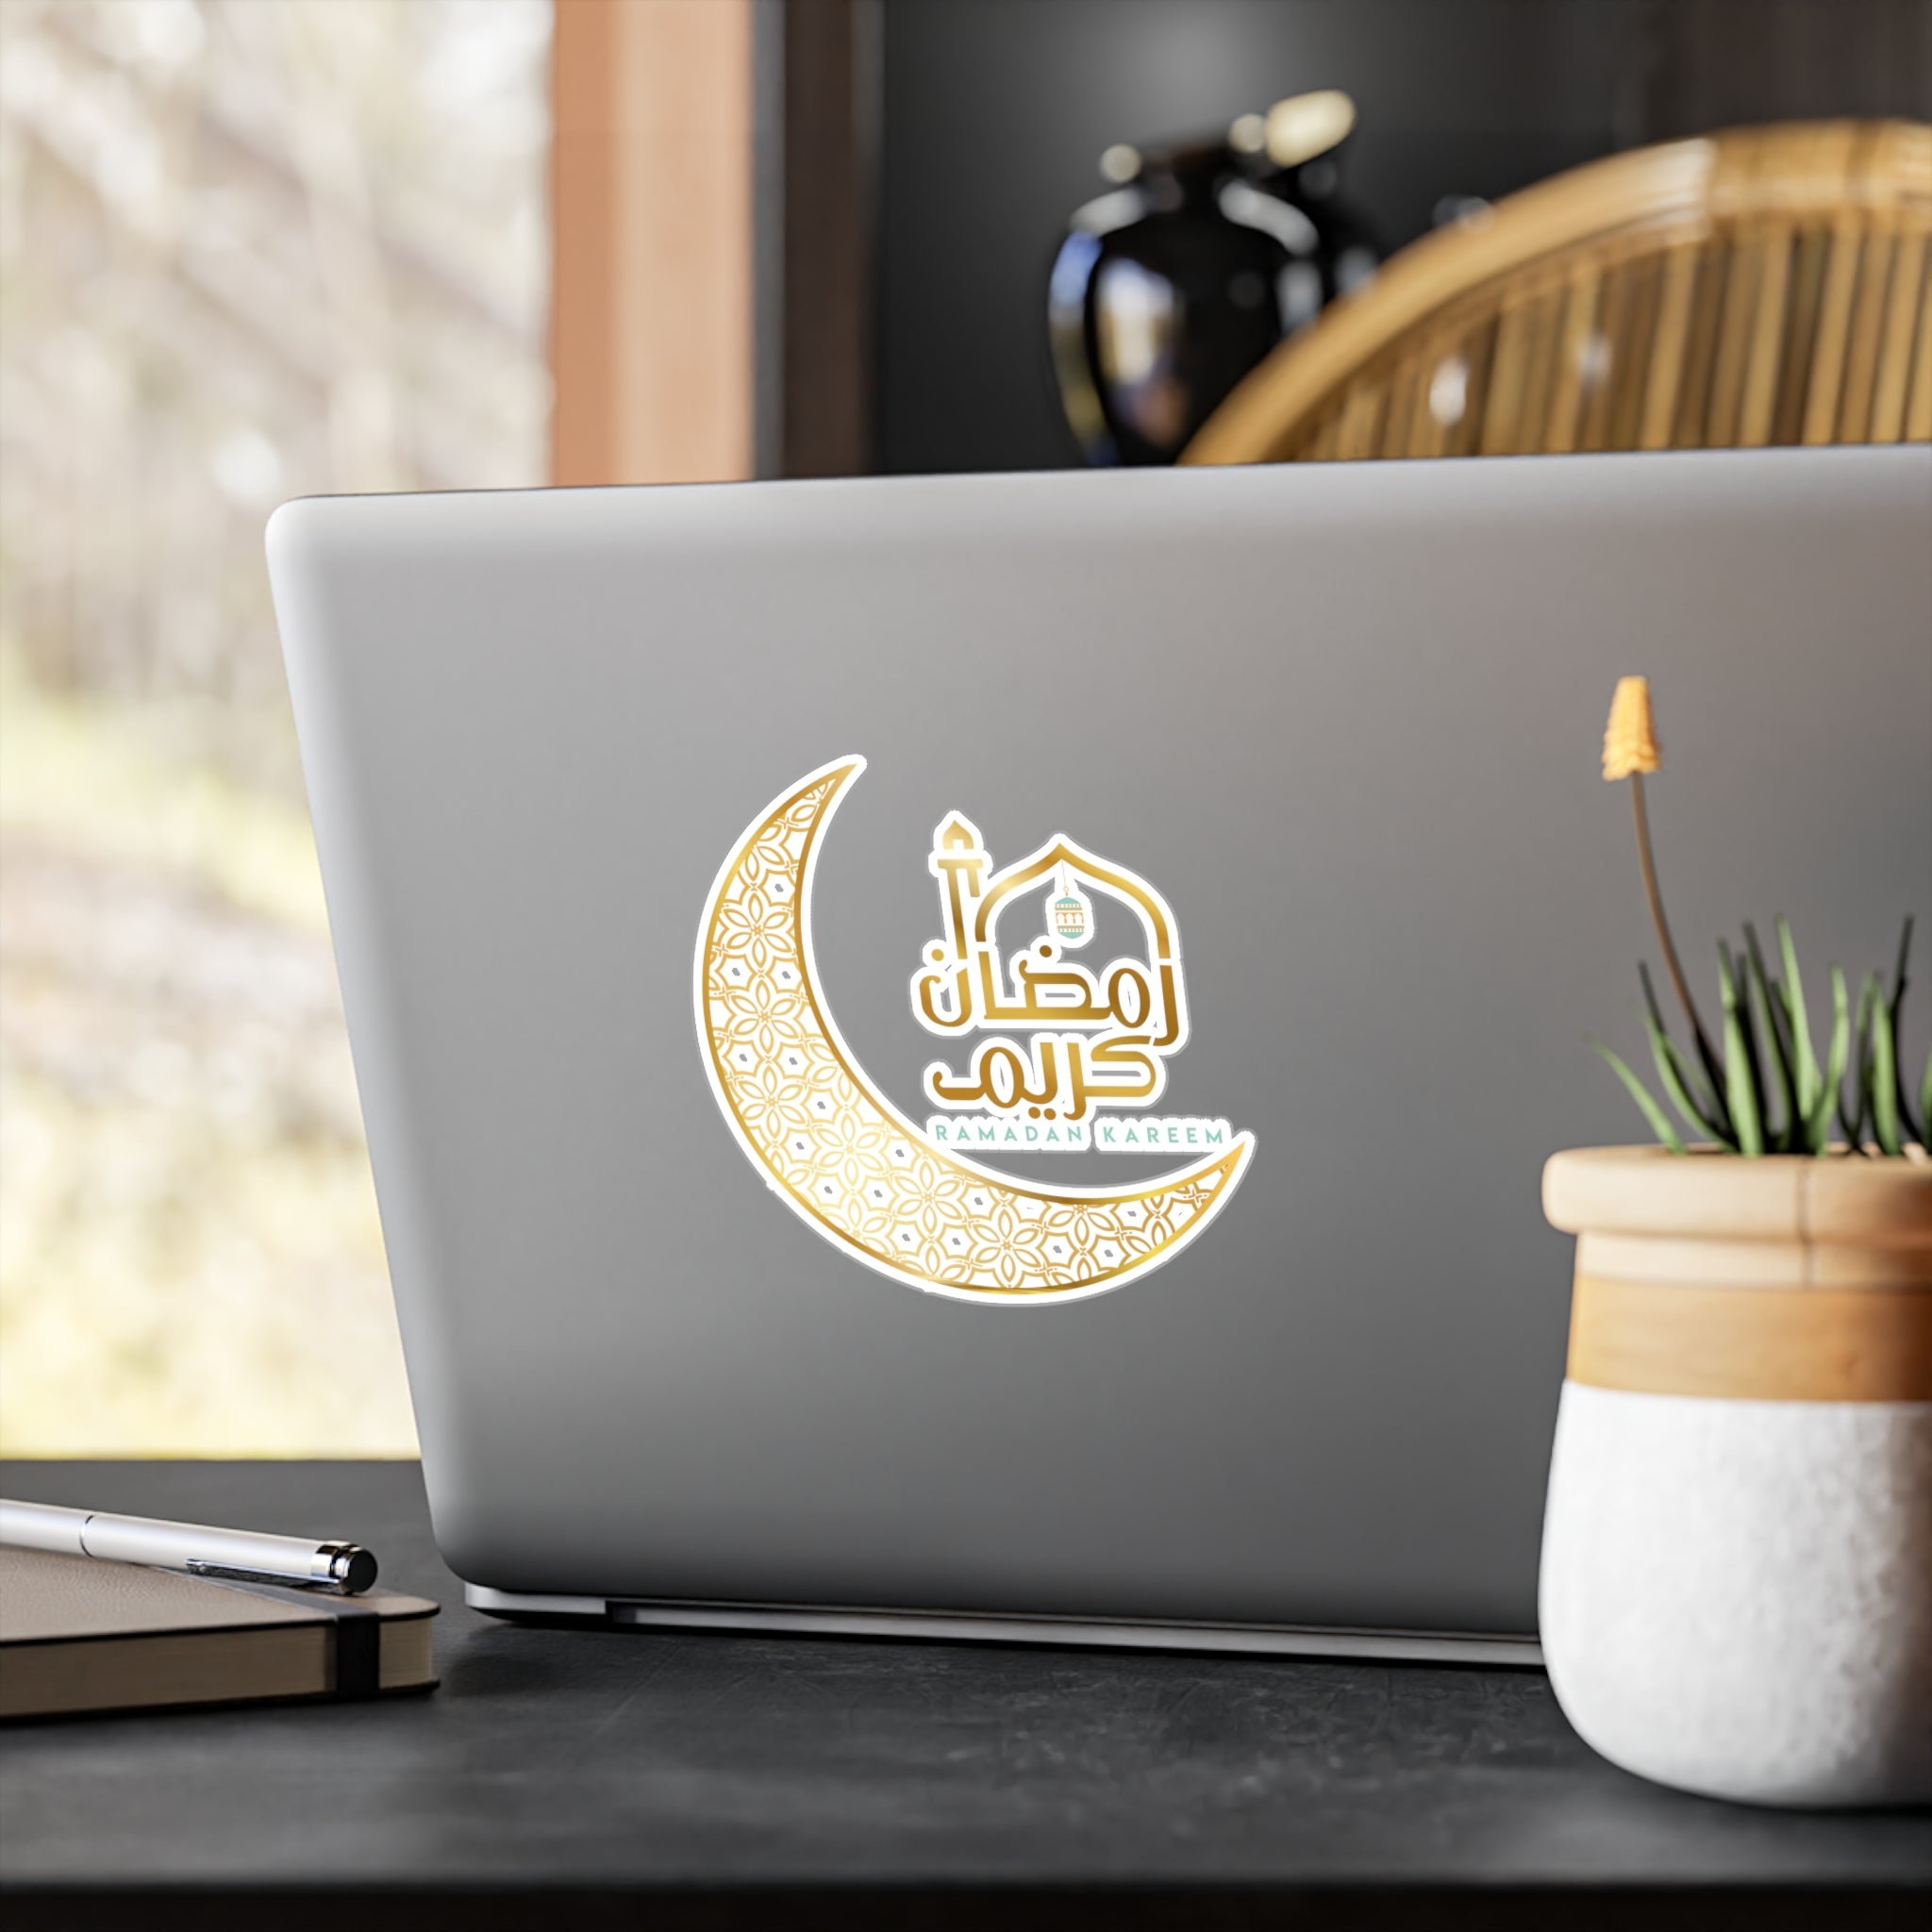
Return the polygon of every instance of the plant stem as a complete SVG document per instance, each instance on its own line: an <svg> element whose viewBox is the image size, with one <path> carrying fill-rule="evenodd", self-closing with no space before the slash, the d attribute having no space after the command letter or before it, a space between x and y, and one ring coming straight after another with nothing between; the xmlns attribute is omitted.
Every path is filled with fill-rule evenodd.
<svg viewBox="0 0 1932 1932"><path fill-rule="evenodd" d="M1695 1039L1701 1060L1724 1091L1721 1076L1714 1071L1720 1066L1701 1022L1672 940L1657 884L1650 837L1641 773L1632 773L1629 777L1641 876L1652 919L1659 939L1666 966Z"/></svg>

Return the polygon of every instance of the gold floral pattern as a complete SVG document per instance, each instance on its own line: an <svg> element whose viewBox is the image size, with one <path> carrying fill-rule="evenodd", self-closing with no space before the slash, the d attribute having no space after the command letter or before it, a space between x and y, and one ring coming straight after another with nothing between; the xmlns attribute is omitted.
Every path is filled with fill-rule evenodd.
<svg viewBox="0 0 1932 1932"><path fill-rule="evenodd" d="M973 1299L1071 1297L1099 1291L1163 1261L1203 1228L1227 1198L1253 1145L1245 1134L1224 1152L1148 1184L1118 1190L1041 1190L1020 1185L938 1149L878 1093L849 1057L821 1000L809 959L808 887L814 845L842 793L864 766L856 758L814 774L752 826L714 889L700 933L696 986L699 1020L714 1087L741 1142L790 1205L866 1264L934 1291Z"/></svg>

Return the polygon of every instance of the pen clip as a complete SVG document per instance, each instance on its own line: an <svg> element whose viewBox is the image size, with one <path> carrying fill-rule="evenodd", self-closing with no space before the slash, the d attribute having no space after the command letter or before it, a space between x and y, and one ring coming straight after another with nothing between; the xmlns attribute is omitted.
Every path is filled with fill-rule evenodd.
<svg viewBox="0 0 1932 1932"><path fill-rule="evenodd" d="M188 1574L213 1580L271 1585L285 1588L308 1589L329 1593L344 1593L341 1584L334 1580L216 1563L197 1558L189 1558L183 1566Z"/></svg>

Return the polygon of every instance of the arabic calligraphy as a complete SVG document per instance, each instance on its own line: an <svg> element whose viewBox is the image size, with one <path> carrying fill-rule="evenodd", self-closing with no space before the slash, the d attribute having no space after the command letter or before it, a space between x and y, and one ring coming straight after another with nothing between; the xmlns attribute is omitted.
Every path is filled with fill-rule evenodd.
<svg viewBox="0 0 1932 1932"><path fill-rule="evenodd" d="M935 1117L927 1130L938 1142L1136 1150L1159 1142L1096 1133L1095 1109L1146 1108L1165 1091L1167 1058L1186 1045L1189 1024L1176 922L1163 898L1140 875L1095 857L1061 833L1023 860L997 871L975 825L956 812L937 826L927 867L937 880L943 932L925 945L911 985L912 1008L922 1026L943 1037L995 1031L973 1047L963 1072L937 1059L925 1069L922 1085L928 1099L944 1109L975 1113L971 1124ZM1101 968L1070 957L1096 938L1096 898L1120 908L1139 929L1145 958L1123 956ZM1003 912L1030 900L1029 886L1042 890L1041 929L1008 953L998 928ZM1024 1121L1029 1126L1003 1135L987 1129ZM1178 1125L1218 1127L1229 1139L1225 1123L1181 1122Z"/></svg>

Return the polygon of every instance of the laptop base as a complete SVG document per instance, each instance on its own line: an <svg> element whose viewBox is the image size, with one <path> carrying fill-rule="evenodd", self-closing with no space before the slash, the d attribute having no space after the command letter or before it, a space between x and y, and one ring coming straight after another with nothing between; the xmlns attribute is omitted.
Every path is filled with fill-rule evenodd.
<svg viewBox="0 0 1932 1932"><path fill-rule="evenodd" d="M615 1627L657 1627L809 1635L1357 1658L1541 1668L1541 1646L1532 1637L1236 1624L1089 1619L722 1603L523 1593L466 1584L468 1607L505 1620L565 1620Z"/></svg>

